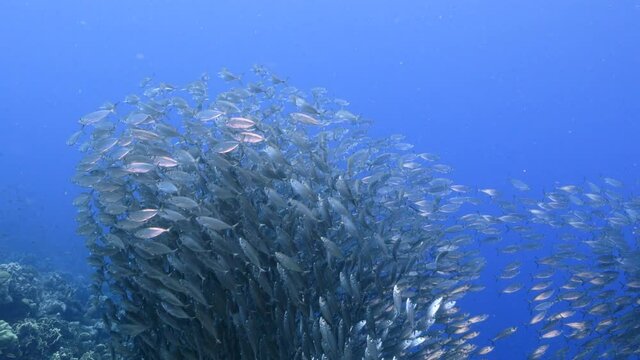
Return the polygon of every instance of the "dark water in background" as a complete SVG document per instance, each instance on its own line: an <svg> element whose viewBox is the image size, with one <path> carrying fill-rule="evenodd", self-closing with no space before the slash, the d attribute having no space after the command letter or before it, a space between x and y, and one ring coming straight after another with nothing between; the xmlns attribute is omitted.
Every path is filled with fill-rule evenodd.
<svg viewBox="0 0 640 360"><path fill-rule="evenodd" d="M374 135L405 134L418 151L435 152L456 169L450 177L458 183L481 187L510 188L508 179L514 176L530 184L535 195L559 185L610 176L624 181L629 192L638 191L640 171L640 1L537 1L533 2L483 1L412 1L391 3L386 1L39 1L1 1L0 15L0 251L24 251L67 271L87 271L83 240L74 233L74 209L70 203L78 189L69 182L80 154L65 145L66 138L77 129L77 119L107 101L117 101L138 90L139 79L152 75L158 80L181 85L196 79L205 71L213 75L224 66L235 72L248 72L252 64L264 64L302 90L323 85L335 96L350 100L352 111L375 120ZM491 275L512 259L489 252L485 292L470 295L462 302L467 312L491 314L491 320L480 327L484 339L509 325L521 325L530 319L526 294L497 296L507 282L497 283ZM537 334L525 329L496 347L494 359L526 354L538 344ZM216 78L211 87L223 89L224 84Z"/></svg>

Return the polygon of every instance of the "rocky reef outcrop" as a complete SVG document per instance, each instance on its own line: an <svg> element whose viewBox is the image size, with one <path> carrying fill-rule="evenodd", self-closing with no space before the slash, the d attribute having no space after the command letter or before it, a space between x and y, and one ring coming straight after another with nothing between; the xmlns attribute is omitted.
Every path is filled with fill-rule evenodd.
<svg viewBox="0 0 640 360"><path fill-rule="evenodd" d="M109 349L102 342L106 336L100 319L86 307L88 297L80 282L56 272L40 272L33 267L15 262L0 264L0 360L11 359L56 359L65 360L80 359L84 360L93 359L112 359Z"/></svg>

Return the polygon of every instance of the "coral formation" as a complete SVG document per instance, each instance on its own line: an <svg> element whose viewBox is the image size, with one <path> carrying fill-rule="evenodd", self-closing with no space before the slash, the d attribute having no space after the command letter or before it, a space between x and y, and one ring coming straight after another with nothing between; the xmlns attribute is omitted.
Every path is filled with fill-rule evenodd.
<svg viewBox="0 0 640 360"><path fill-rule="evenodd" d="M2 356L3 352L12 348L18 339L16 335L11 327L6 321L0 320L0 356Z"/></svg>
<svg viewBox="0 0 640 360"><path fill-rule="evenodd" d="M58 359L62 360L83 359L112 359L109 350L101 342L106 337L101 320L90 314L86 305L88 298L80 284L55 272L39 272L35 268L18 263L0 264L0 320L0 348L0 360L11 359Z"/></svg>

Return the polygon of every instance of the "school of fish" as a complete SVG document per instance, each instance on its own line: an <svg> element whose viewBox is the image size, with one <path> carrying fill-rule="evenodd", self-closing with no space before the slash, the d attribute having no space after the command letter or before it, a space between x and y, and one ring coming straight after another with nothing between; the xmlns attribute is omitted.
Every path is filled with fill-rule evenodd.
<svg viewBox="0 0 640 360"><path fill-rule="evenodd" d="M73 182L86 190L76 197L78 233L85 238L94 272L92 285L95 307L102 309L104 324L111 334L113 358L174 359L460 359L486 356L524 325L539 331L538 347L530 350L530 359L549 357L551 340L562 335L572 343L556 349L558 356L580 359L605 354L614 359L640 354L640 229L640 199L628 193L621 182L611 178L575 185L559 185L536 200L527 184L514 178L510 183L521 196L503 197L500 189L475 189L447 178L453 169L431 153L418 153L400 134L377 140L366 135L372 122L348 110L348 101L331 98L325 88L314 88L307 94L261 66L254 66L251 75L241 76L224 69L218 75L229 88L211 96L208 75L184 87L144 79L141 93L104 106L80 118L80 129L66 142L83 152ZM530 291L532 318L528 324L516 324L491 336L491 344L477 344L476 324L487 320L488 314L468 314L456 304L471 292L488 291L481 275L486 261L477 245L494 248L515 259L500 273L504 295ZM535 274L521 274L517 253L524 251L549 251L548 255L537 257Z"/></svg>

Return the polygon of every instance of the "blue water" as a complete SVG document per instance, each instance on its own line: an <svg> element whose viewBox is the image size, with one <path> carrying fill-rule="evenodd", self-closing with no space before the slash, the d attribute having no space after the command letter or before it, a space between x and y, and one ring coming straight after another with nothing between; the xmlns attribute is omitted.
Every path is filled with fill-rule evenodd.
<svg viewBox="0 0 640 360"><path fill-rule="evenodd" d="M73 196L79 191L70 181L80 154L65 145L66 138L77 129L77 119L107 101L116 101L137 90L138 82L147 75L176 85L190 82L206 71L213 75L222 67L247 74L253 64L264 64L302 90L323 85L335 96L351 101L351 110L375 121L373 132L377 137L402 132L419 151L434 152L456 170L450 176L458 183L481 187L509 188L509 177L526 181L537 196L559 184L580 183L585 178L597 180L607 175L624 181L628 191L637 191L640 177L640 1L537 1L533 2L483 1L258 1L232 0L218 1L0 1L0 251L23 251L68 271L86 271L84 241L75 234ZM526 293L498 297L498 290L509 284L490 277L484 282L488 289L465 300L465 311L492 315L482 327L482 339L488 339L507 326L519 324L522 331L498 344L492 358L506 359L524 356L538 344L537 334L521 326L530 319ZM495 274L511 259L488 252L487 274ZM536 268L525 253L522 273ZM212 88L224 86L216 79Z"/></svg>

